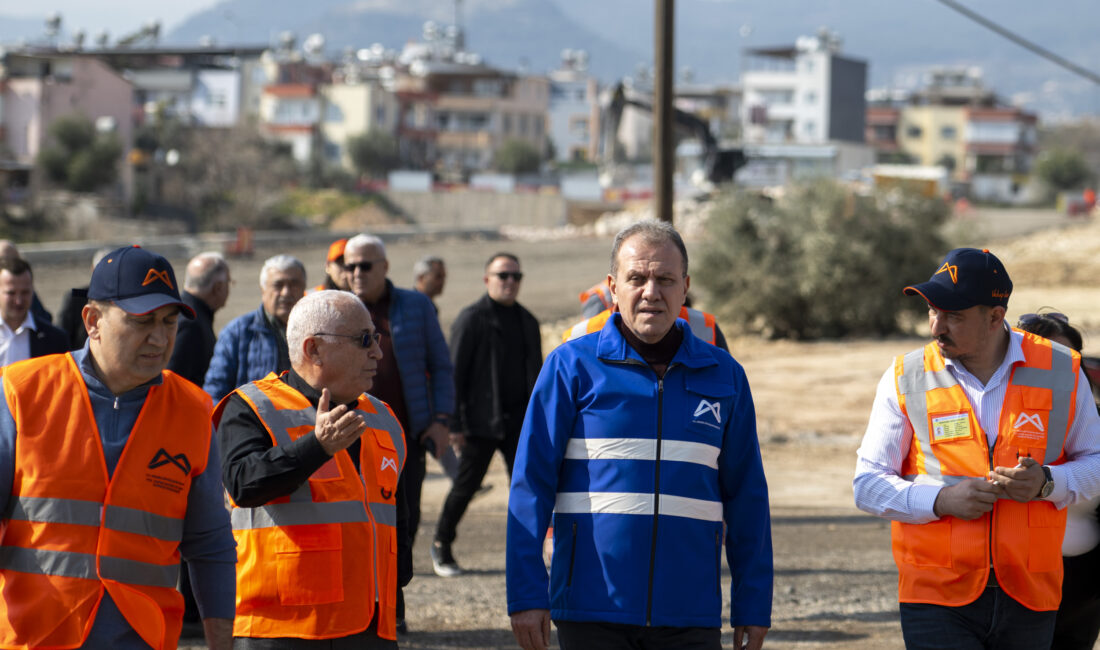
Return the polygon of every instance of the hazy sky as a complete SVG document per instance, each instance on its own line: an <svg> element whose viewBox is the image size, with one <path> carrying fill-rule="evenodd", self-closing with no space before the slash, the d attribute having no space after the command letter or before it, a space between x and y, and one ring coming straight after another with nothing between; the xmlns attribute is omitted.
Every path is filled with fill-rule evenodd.
<svg viewBox="0 0 1100 650"><path fill-rule="evenodd" d="M55 11L61 13L63 30L70 33L83 29L90 38L106 29L114 39L137 30L144 24L154 20L160 20L163 32L169 30L189 15L199 10L215 5L220 0L170 0L166 1L146 0L50 0L40 3L23 0L0 0L0 16L31 17L44 17Z"/></svg>

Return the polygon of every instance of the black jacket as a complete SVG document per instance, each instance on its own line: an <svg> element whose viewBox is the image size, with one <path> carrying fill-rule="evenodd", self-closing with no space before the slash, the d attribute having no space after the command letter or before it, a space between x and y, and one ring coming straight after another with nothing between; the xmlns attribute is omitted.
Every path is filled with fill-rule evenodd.
<svg viewBox="0 0 1100 650"><path fill-rule="evenodd" d="M179 319L175 346L167 368L184 377L199 387L203 386L204 379L214 352L216 337L213 326L214 312L203 300L184 290L181 297L183 301L195 311L196 316L193 320L181 315Z"/></svg>
<svg viewBox="0 0 1100 650"><path fill-rule="evenodd" d="M82 310L88 301L87 295L88 287L71 288L69 293L63 299L58 318L58 325L68 336L70 350L77 350L82 348L87 337L87 333L82 318Z"/></svg>
<svg viewBox="0 0 1100 650"><path fill-rule="evenodd" d="M525 353L525 359L504 359L501 340L502 326L496 317L491 299L486 293L479 300L463 309L452 324L450 345L454 369L456 407L451 429L471 436L503 440L507 434L500 397L500 363L524 363L525 395L530 396L542 365L541 336L538 322L532 314L517 303L521 315Z"/></svg>
<svg viewBox="0 0 1100 650"><path fill-rule="evenodd" d="M30 351L31 359L51 354L64 353L69 351L69 339L65 332L48 322L44 322L35 316L35 329L30 338Z"/></svg>

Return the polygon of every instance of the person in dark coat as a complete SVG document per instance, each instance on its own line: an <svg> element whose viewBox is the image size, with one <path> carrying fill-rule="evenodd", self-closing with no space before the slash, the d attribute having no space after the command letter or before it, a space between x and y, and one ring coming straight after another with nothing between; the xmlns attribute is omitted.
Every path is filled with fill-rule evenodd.
<svg viewBox="0 0 1100 650"><path fill-rule="evenodd" d="M227 302L231 280L228 266L224 258L218 253L206 252L192 258L186 268L182 300L196 312L195 319L180 319L175 346L168 368L201 387L215 348L216 338L213 322L215 312L222 308Z"/></svg>
<svg viewBox="0 0 1100 650"><path fill-rule="evenodd" d="M68 342L65 332L32 314L31 308L34 292L32 271L29 263L19 257L0 257L0 365L5 365L18 361L68 351Z"/></svg>
<svg viewBox="0 0 1100 650"><path fill-rule="evenodd" d="M69 341L69 350L77 350L82 348L87 337L87 333L83 322L82 313L83 308L88 302L88 286L71 288L63 298L58 315L57 325L67 334ZM114 249L108 248L101 248L94 254L91 266L92 271L96 267L101 259Z"/></svg>
<svg viewBox="0 0 1100 650"><path fill-rule="evenodd" d="M456 409L452 424L452 443L461 450L457 475L441 511L431 551L434 571L443 578L461 574L451 549L459 522L480 486L495 452L502 451L510 475L528 402L542 364L540 328L536 318L516 301L523 276L518 258L510 253L496 253L487 263L483 280L487 293L461 312L452 326L451 345L456 393Z"/></svg>

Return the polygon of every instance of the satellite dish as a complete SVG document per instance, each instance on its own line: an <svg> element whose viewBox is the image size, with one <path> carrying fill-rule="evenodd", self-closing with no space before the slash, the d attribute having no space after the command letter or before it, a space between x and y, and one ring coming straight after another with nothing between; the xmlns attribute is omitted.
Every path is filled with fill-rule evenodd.
<svg viewBox="0 0 1100 650"><path fill-rule="evenodd" d="M319 33L315 33L308 36L303 43L303 49L307 55L318 56L323 53L325 43L325 39L323 35Z"/></svg>
<svg viewBox="0 0 1100 650"><path fill-rule="evenodd" d="M289 51L294 50L296 43L296 37L294 33L290 31L282 31L278 37L280 50Z"/></svg>

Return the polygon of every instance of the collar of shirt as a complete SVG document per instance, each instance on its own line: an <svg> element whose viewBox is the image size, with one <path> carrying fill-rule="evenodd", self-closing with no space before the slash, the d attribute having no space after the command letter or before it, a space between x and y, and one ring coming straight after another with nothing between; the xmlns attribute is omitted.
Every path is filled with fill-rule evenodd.
<svg viewBox="0 0 1100 650"><path fill-rule="evenodd" d="M6 334L13 336L21 334L25 331L37 331L36 323L32 315L29 310L24 320L20 326L13 330L10 327L6 322L0 320L0 329Z"/></svg>
<svg viewBox="0 0 1100 650"><path fill-rule="evenodd" d="M984 385L960 363L952 359L945 359L945 366L967 391L974 390L984 392L991 390L1007 382L1008 377L1014 364L1026 361L1022 348L1022 334L1007 327L1006 324L1005 328L1009 336L1009 344L1003 360L988 382Z"/></svg>

